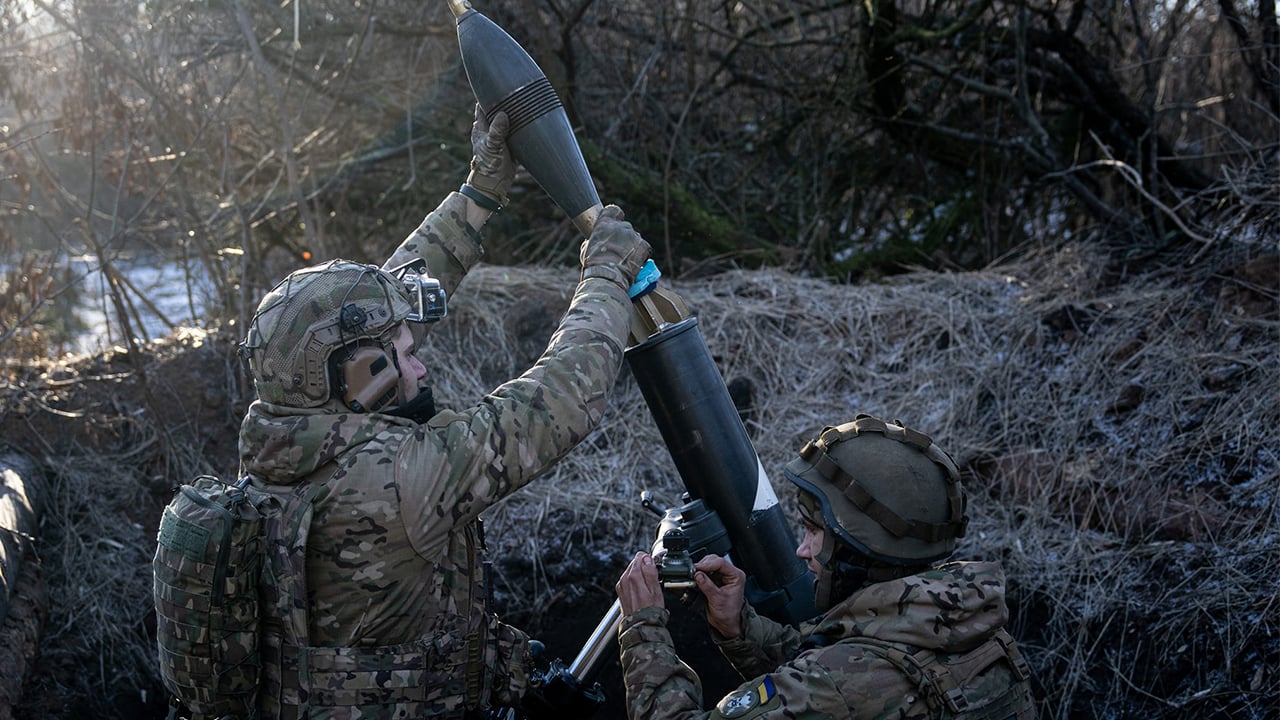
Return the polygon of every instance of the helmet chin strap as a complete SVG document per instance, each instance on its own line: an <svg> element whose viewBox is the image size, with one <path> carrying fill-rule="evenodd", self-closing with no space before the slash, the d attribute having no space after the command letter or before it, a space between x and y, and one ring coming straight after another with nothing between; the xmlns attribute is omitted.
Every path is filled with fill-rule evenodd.
<svg viewBox="0 0 1280 720"><path fill-rule="evenodd" d="M928 566L912 567L886 565L872 560L855 549L836 539L835 533L828 530L824 535L822 549L815 558L821 568L815 580L815 606L819 611L824 612L869 585L915 574Z"/></svg>
<svg viewBox="0 0 1280 720"><path fill-rule="evenodd" d="M866 565L853 562L857 554L852 549L836 540L834 532L827 531L824 535L822 548L815 559L821 566L815 580L815 605L818 610L824 612L868 584L869 569Z"/></svg>
<svg viewBox="0 0 1280 720"><path fill-rule="evenodd" d="M422 386L416 396L408 402L398 405L392 409L384 411L386 414L411 420L420 424L424 423L436 414L436 410L433 393L431 386Z"/></svg>

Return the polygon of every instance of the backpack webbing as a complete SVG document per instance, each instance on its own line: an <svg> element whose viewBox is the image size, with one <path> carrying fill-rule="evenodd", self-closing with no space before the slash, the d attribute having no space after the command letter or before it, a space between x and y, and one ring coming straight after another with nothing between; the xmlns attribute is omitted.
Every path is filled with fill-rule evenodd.
<svg viewBox="0 0 1280 720"><path fill-rule="evenodd" d="M841 641L863 647L900 669L925 697L934 717L952 720L1023 720L1034 717L1034 706L1027 683L1031 675L1030 668L1013 638L1002 628L983 644L964 654L941 656L925 648L910 654L896 645L868 638L847 638ZM1006 663L1011 681L998 692L987 694L975 690L975 682L983 672L1002 661Z"/></svg>

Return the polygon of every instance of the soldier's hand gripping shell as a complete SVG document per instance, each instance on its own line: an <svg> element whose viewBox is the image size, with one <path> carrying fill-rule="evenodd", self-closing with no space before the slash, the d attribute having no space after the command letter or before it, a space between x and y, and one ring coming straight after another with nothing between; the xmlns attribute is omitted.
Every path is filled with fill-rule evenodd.
<svg viewBox="0 0 1280 720"><path fill-rule="evenodd" d="M471 134L473 154L466 183L494 201L499 207L507 204L509 190L514 181L516 164L507 143L507 134L509 130L509 118L505 112L498 112L490 122L477 103Z"/></svg>
<svg viewBox="0 0 1280 720"><path fill-rule="evenodd" d="M630 288L641 268L650 257L651 247L624 218L622 210L613 204L603 209L597 219L591 234L581 245L580 257L583 269L583 278L600 277L610 280L626 290Z"/></svg>

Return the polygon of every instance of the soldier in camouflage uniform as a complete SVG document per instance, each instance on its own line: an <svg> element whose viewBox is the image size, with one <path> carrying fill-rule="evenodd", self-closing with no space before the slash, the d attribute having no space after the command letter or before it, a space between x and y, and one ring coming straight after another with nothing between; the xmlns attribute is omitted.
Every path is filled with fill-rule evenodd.
<svg viewBox="0 0 1280 720"><path fill-rule="evenodd" d="M1025 720L1034 716L1026 661L1003 627L1008 618L1003 571L996 562L943 562L965 529L964 500L954 462L923 434L861 414L854 422L825 430L785 467L785 475L796 487L804 537L796 552L816 575L815 596L822 615L795 628L759 616L744 600L745 574L725 559L710 554L695 564L695 582L707 601L707 618L716 644L747 681L704 713L698 676L677 657L666 624L667 616L653 558L640 552L617 582L623 617L619 632L630 719L755 718L867 719L966 718Z"/></svg>
<svg viewBox="0 0 1280 720"><path fill-rule="evenodd" d="M583 272L567 311L537 364L466 409L436 411L423 380L432 370L417 357L422 324L443 314L441 290L450 294L483 254L478 229L505 200L516 169L504 142L509 120L500 112L489 126L477 112L470 176L460 190L447 196L380 268L338 260L293 272L262 299L244 344L258 396L244 417L239 440L242 471L267 488L293 487L309 498L313 514L304 534L307 599L293 612L307 618L295 632L286 630L291 618L266 618L259 706L261 718L333 719L498 717L494 709L517 705L530 680L529 638L488 611L482 569L484 542L479 517L486 508L538 477L597 426L621 365L631 314L628 289L651 250L614 205L605 208L581 251Z"/></svg>

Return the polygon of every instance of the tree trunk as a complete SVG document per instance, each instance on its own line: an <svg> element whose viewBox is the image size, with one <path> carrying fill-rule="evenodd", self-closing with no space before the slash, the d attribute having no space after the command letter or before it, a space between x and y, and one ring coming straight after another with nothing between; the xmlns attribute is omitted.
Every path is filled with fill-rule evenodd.
<svg viewBox="0 0 1280 720"><path fill-rule="evenodd" d="M34 462L13 452L0 453L0 720L13 718L12 709L21 700L23 684L36 651L49 608L43 576L39 561L34 552L34 542L46 493L45 482Z"/></svg>

